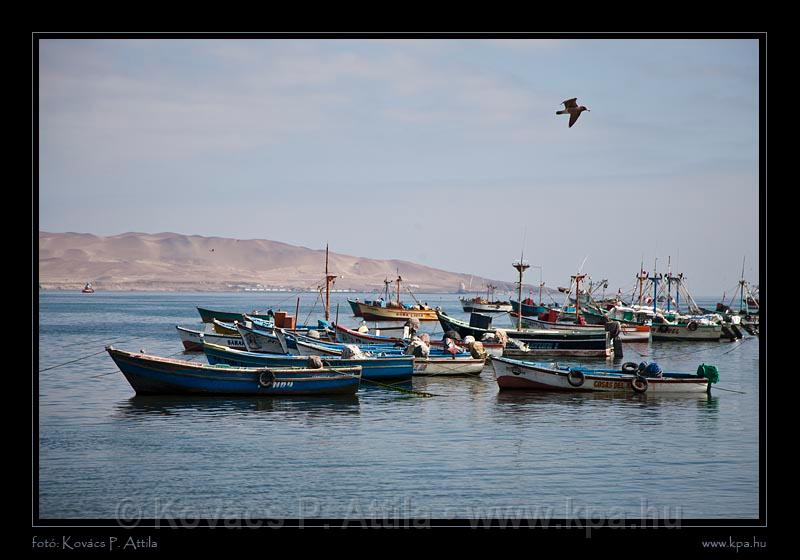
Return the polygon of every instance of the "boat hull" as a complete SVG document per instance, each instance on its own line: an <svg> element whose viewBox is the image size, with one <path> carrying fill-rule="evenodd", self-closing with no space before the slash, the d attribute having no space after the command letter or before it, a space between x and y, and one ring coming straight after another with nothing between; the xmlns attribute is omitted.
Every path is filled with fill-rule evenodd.
<svg viewBox="0 0 800 560"><path fill-rule="evenodd" d="M598 373L584 372L584 380L580 386L575 386L569 382L568 368L557 368L557 364L536 364L519 360L512 360L503 358L497 359L492 358L491 364L500 390L528 390L551 391L636 393L633 386L634 375L618 372ZM669 375L680 375L680 377L647 378L646 389L640 393L651 394L703 393L710 392L710 382L706 379L692 374L665 374Z"/></svg>
<svg viewBox="0 0 800 560"><path fill-rule="evenodd" d="M720 340L722 333L722 327L719 325L698 325L697 330L692 330L686 325L662 325L652 325L651 336L653 340L671 340L694 341L711 341Z"/></svg>
<svg viewBox="0 0 800 560"><path fill-rule="evenodd" d="M403 339L401 338L373 335L367 333L363 333L337 325L335 324L336 342L340 343L357 344L393 344L404 345Z"/></svg>
<svg viewBox="0 0 800 560"><path fill-rule="evenodd" d="M523 302L522 305L522 316L537 316L540 314L548 311L547 307L539 305L530 305ZM519 313L519 309L520 305L519 302L512 299L510 302L513 311Z"/></svg>
<svg viewBox="0 0 800 560"><path fill-rule="evenodd" d="M485 362L485 358L476 359L471 357L465 358L435 357L427 358L415 358L414 363L414 376L479 376L484 368Z"/></svg>
<svg viewBox="0 0 800 560"><path fill-rule="evenodd" d="M603 332L605 329L604 325L580 325L569 323L553 323L529 317L522 317L522 325L526 328L557 329L570 329L582 332ZM619 339L624 342L647 342L650 338L651 328L647 325L621 325L620 330Z"/></svg>
<svg viewBox="0 0 800 560"><path fill-rule="evenodd" d="M353 394L358 390L361 374L361 367L312 369L288 368L237 368L203 365L185 361L120 351L110 347L106 349L135 392L140 395L169 394L230 395L314 395ZM263 372L271 372L272 381L266 387L261 381Z"/></svg>
<svg viewBox="0 0 800 560"><path fill-rule="evenodd" d="M242 339L244 345L244 349L250 352L277 354L289 354L288 348L284 346L279 338L275 335L256 329L251 329L236 322L236 327Z"/></svg>
<svg viewBox="0 0 800 560"><path fill-rule="evenodd" d="M355 317L362 317L361 312L359 308L358 302L348 299L347 301L351 308L352 312Z"/></svg>
<svg viewBox="0 0 800 560"><path fill-rule="evenodd" d="M479 312L494 313L511 312L513 308L511 304L506 302L490 303L482 303L464 299L460 299L464 312Z"/></svg>
<svg viewBox="0 0 800 560"><path fill-rule="evenodd" d="M391 321L406 320L411 318L415 318L421 321L437 321L436 311L432 309L420 310L407 309L403 308L382 307L371 305L359 302L358 305L361 316L368 321Z"/></svg>

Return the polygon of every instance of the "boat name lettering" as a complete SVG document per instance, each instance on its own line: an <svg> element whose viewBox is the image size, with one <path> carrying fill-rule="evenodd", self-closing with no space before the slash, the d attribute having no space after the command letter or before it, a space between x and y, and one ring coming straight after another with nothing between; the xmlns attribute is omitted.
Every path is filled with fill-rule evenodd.
<svg viewBox="0 0 800 560"><path fill-rule="evenodd" d="M622 389L626 387L626 383L621 381L594 381L594 388L603 388Z"/></svg>

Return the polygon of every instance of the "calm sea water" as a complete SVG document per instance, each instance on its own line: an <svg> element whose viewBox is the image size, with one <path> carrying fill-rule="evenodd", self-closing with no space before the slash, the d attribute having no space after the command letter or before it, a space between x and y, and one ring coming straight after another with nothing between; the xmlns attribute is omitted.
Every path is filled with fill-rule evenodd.
<svg viewBox="0 0 800 560"><path fill-rule="evenodd" d="M745 394L715 390L711 397L656 397L499 392L490 368L478 379L414 378L412 387L437 395L427 399L370 386L347 398L215 398L137 397L103 349L105 344L162 355L174 354L182 349L174 325L200 325L195 306L241 311L279 306L294 312L296 295L240 293L233 294L77 293L40 293L39 369L101 351L100 355L39 374L39 505L41 518L138 518L398 517L477 518L486 516L569 517L753 518L758 514L759 339L749 338L739 342L626 344L624 361L657 361L665 370L694 371L701 361L719 366L721 387ZM463 318L456 295L421 295L421 299ZM313 295L302 295L301 321L321 316ZM343 295L336 295L342 324L355 325Z"/></svg>

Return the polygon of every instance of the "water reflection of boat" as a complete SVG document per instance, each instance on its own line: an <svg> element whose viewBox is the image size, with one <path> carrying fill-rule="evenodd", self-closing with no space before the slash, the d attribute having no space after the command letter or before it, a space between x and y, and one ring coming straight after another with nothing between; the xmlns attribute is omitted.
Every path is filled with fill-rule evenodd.
<svg viewBox="0 0 800 560"><path fill-rule="evenodd" d="M612 401L624 406L640 406L657 407L666 405L684 407L690 402L712 410L716 410L719 397L703 392L680 394L676 394L593 392L552 392L530 391L499 391L494 398L497 406L508 411L511 417L519 420L518 412L528 414L538 411L545 415L552 416L554 406L581 406L599 401Z"/></svg>
<svg viewBox="0 0 800 560"><path fill-rule="evenodd" d="M347 414L351 415L360 413L358 394L348 395L300 396L290 399L278 399L267 397L258 397L238 396L234 398L226 397L179 395L172 396L138 395L121 402L116 409L120 415L134 417L177 416L183 413L199 413L207 416L224 415L229 418L230 413L275 412L300 412L309 417L328 417L332 415Z"/></svg>

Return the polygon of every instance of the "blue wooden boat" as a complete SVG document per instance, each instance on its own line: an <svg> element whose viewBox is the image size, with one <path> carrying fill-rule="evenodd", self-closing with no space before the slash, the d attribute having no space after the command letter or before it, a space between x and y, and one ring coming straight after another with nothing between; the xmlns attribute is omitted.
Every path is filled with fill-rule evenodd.
<svg viewBox="0 0 800 560"><path fill-rule="evenodd" d="M308 368L248 368L200 364L188 361L118 350L108 345L107 351L137 394L193 394L216 395L226 394L237 395L312 395L353 394L358 390L362 370L360 366L338 368L330 367L318 369Z"/></svg>
<svg viewBox="0 0 800 560"><path fill-rule="evenodd" d="M321 357L322 362L325 367L342 368L360 366L362 379L368 380L397 379L410 379L414 369L414 357L407 355L402 356L372 357L360 359L344 359L334 356ZM305 356L291 355L276 355L234 350L219 345L209 344L204 344L203 349L210 365L225 364L238 367L265 367L269 368L304 367L309 363L309 358Z"/></svg>

